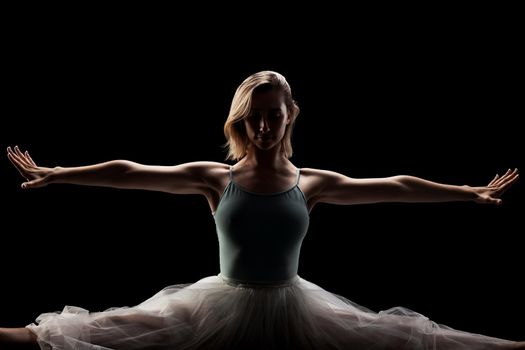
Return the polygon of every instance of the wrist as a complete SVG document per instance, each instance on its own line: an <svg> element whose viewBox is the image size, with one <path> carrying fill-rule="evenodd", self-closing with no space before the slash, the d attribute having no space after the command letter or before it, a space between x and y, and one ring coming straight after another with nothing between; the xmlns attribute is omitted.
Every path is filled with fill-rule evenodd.
<svg viewBox="0 0 525 350"><path fill-rule="evenodd" d="M466 200L471 201L477 201L477 200L479 196L478 192L475 189L475 188L468 185L462 185L463 189L466 195Z"/></svg>
<svg viewBox="0 0 525 350"><path fill-rule="evenodd" d="M59 183L62 175L64 171L64 168L57 166L53 168L52 167L51 171L48 176L48 184Z"/></svg>

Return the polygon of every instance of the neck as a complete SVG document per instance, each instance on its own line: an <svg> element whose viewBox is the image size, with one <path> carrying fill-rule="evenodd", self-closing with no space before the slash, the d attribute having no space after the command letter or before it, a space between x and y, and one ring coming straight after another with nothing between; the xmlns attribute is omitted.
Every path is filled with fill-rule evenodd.
<svg viewBox="0 0 525 350"><path fill-rule="evenodd" d="M283 164L289 162L287 158L281 153L281 149L280 145L271 149L267 150L261 150L255 147L251 143L248 147L246 156L239 162L245 165L249 165L251 167L257 168L274 169L281 168Z"/></svg>

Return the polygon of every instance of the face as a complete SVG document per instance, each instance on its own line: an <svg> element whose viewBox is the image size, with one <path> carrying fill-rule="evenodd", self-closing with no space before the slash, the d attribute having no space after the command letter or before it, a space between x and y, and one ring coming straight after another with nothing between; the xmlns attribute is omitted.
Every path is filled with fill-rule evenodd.
<svg viewBox="0 0 525 350"><path fill-rule="evenodd" d="M254 146L260 149L269 149L279 145L286 131L286 127L290 122L283 94L277 90L270 90L268 91L254 93L252 97L252 107L249 116L243 120L246 130L248 138Z"/></svg>

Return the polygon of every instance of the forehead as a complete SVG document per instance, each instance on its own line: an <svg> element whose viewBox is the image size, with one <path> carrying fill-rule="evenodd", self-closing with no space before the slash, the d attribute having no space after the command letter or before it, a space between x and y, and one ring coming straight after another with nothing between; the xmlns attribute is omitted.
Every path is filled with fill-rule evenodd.
<svg viewBox="0 0 525 350"><path fill-rule="evenodd" d="M279 109L283 107L285 103L285 99L283 94L280 90L273 89L272 90L260 92L254 92L252 96L252 106L251 104L252 109Z"/></svg>

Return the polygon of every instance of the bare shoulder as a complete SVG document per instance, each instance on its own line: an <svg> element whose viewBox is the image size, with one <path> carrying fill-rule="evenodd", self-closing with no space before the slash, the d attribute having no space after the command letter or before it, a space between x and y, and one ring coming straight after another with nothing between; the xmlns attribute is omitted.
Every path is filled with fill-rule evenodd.
<svg viewBox="0 0 525 350"><path fill-rule="evenodd" d="M301 175L300 186L303 191L308 199L308 200L312 202L312 205L320 199L320 196L327 183L335 180L343 175L333 171L321 169L311 168L301 168Z"/></svg>
<svg viewBox="0 0 525 350"><path fill-rule="evenodd" d="M224 163L212 161L193 161L191 162L184 163L184 164L205 170L215 170L221 168L229 169L229 165Z"/></svg>
<svg viewBox="0 0 525 350"><path fill-rule="evenodd" d="M229 181L229 173L230 165L224 163L208 161L200 161L198 162L193 162L195 167L199 168L199 175L204 183L205 185L203 191L204 196L206 197L212 212L213 213L216 209L220 200L221 193L223 192Z"/></svg>
<svg viewBox="0 0 525 350"><path fill-rule="evenodd" d="M315 168L301 168L301 174L306 176L321 177L331 176L335 176L339 173L329 170L327 170Z"/></svg>
<svg viewBox="0 0 525 350"><path fill-rule="evenodd" d="M337 179L344 175L341 174L334 171L321 169L311 168L301 168L301 176L308 180L308 182L320 183Z"/></svg>
<svg viewBox="0 0 525 350"><path fill-rule="evenodd" d="M224 183L229 177L229 173L230 165L225 163L210 161L195 161L197 162L186 163L198 170L199 175L204 181L209 188L213 191L221 191L217 189L225 186Z"/></svg>
<svg viewBox="0 0 525 350"><path fill-rule="evenodd" d="M186 169L194 174L207 180L208 181L213 179L222 177L229 172L230 165L224 163L207 161L195 161L178 165L186 168Z"/></svg>

